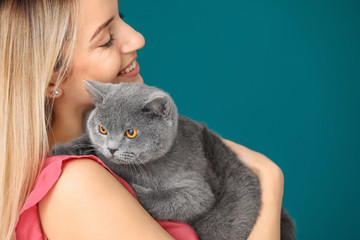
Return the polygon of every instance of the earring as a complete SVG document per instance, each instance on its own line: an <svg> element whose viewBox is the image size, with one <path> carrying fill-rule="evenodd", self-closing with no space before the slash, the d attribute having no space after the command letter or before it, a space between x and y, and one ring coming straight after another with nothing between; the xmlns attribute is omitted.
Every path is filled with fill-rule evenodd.
<svg viewBox="0 0 360 240"><path fill-rule="evenodd" d="M50 92L47 93L47 97L55 99L56 98L57 98L61 97L63 92L62 88L55 89L55 87L53 90L49 89Z"/></svg>

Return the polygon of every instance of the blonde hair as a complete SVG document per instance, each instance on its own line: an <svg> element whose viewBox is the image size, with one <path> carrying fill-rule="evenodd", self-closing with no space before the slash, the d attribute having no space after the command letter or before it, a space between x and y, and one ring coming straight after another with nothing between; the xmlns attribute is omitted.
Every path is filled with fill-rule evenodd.
<svg viewBox="0 0 360 240"><path fill-rule="evenodd" d="M1 0L0 5L0 136L0 240L7 240L14 239L14 228L21 209L32 188L35 180L40 171L48 149L47 131L49 130L51 109L52 103L46 96L46 91L50 81L55 79L55 87L66 78L70 70L70 63L78 25L77 15L77 5L75 0Z"/></svg>

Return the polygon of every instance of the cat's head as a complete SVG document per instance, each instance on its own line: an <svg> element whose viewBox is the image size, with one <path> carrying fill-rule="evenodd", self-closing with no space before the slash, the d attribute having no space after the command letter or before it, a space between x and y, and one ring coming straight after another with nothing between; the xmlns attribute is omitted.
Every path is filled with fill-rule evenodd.
<svg viewBox="0 0 360 240"><path fill-rule="evenodd" d="M95 103L95 108L90 114L87 123L87 131L92 142L95 146L97 150L114 163L119 164L141 164L162 157L170 148L176 135L178 118L177 108L171 97L166 92L154 87L139 83L122 83L116 84L85 81L90 94L93 98Z"/></svg>

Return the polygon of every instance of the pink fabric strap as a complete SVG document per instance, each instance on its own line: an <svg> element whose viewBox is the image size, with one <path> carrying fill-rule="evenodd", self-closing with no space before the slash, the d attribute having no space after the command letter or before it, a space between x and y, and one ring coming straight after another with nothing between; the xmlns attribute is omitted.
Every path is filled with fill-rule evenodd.
<svg viewBox="0 0 360 240"><path fill-rule="evenodd" d="M119 180L128 191L137 198L133 190L128 183L114 173L98 158L92 155L85 156L57 156L46 158L43 168L36 181L33 189L25 203L20 213L15 229L15 240L48 240L42 229L37 204L51 189L55 185L61 174L63 165L66 161L78 159L91 159L97 162L109 171L115 178ZM195 232L188 224L180 222L158 220L157 222L171 235L178 240L199 240Z"/></svg>

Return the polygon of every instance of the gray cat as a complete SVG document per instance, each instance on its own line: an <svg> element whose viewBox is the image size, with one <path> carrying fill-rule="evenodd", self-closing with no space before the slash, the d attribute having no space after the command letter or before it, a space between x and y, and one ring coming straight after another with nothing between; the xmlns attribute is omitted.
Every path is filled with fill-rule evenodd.
<svg viewBox="0 0 360 240"><path fill-rule="evenodd" d="M156 219L178 220L189 223L195 230L201 240L233 240L246 239L254 225L259 213L261 192L258 179L236 156L222 141L218 135L211 131L204 125L178 114L176 106L170 96L160 89L137 83L106 84L95 82L84 81L88 87L89 91L95 102L95 109L90 113L87 123L86 134L68 143L55 145L51 152L52 155L83 155L92 154L98 156L110 169L129 183L134 190L144 208ZM293 223L283 209L281 223L281 240L295 240Z"/></svg>

